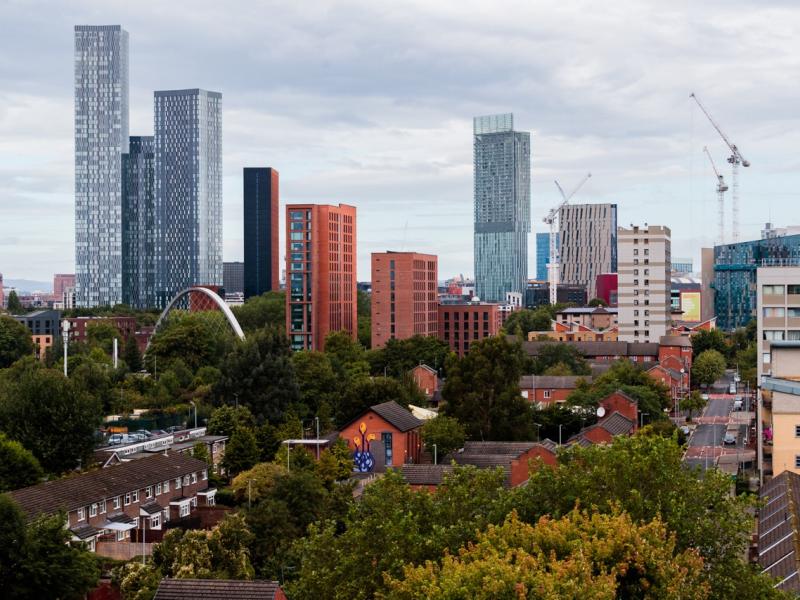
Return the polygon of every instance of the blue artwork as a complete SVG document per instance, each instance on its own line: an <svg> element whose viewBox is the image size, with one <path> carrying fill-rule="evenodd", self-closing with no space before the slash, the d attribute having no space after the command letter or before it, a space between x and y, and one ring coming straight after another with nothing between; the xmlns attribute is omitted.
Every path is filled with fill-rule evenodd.
<svg viewBox="0 0 800 600"><path fill-rule="evenodd" d="M356 446L356 449L353 455L354 469L359 472L365 473L373 471L375 463L373 455L369 450L369 442L376 439L375 434L366 434L366 425L363 421L359 427L360 436L355 436L353 439Z"/></svg>

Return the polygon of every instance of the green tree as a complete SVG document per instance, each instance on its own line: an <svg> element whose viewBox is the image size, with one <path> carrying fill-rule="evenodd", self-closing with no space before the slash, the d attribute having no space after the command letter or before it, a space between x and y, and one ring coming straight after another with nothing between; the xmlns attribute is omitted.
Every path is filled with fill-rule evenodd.
<svg viewBox="0 0 800 600"><path fill-rule="evenodd" d="M110 355L113 350L113 340L122 338L119 331L111 322L104 320L97 320L89 323L86 328L86 342L89 348L99 348L105 353Z"/></svg>
<svg viewBox="0 0 800 600"><path fill-rule="evenodd" d="M36 484L43 477L43 471L36 457L20 443L10 439L4 434L0 432L0 493Z"/></svg>
<svg viewBox="0 0 800 600"><path fill-rule="evenodd" d="M292 359L299 391L299 401L302 417L309 417L318 415L322 406L326 405L332 407L336 405L341 394L341 383L333 369L330 359L326 353L314 351L300 351L293 354ZM325 429L325 422L320 424Z"/></svg>
<svg viewBox="0 0 800 600"><path fill-rule="evenodd" d="M8 495L0 495L0 588L3 592L3 597L24 600L36 600L43 598L79 599L96 586L100 573L95 557L81 544L70 544L72 535L64 525L66 516L62 514L38 518L28 524L21 510Z"/></svg>
<svg viewBox="0 0 800 600"><path fill-rule="evenodd" d="M30 332L25 326L14 319L4 315L0 315L0 369L6 368L21 358L27 356L33 355L34 349Z"/></svg>
<svg viewBox="0 0 800 600"><path fill-rule="evenodd" d="M705 408L707 402L703 399L702 395L699 391L695 390L682 400L680 405L681 409L688 411L688 420L692 421L693 413L701 411Z"/></svg>
<svg viewBox="0 0 800 600"><path fill-rule="evenodd" d="M137 561L122 564L113 571L113 576L112 581L119 587L123 600L152 600L154 597L162 578L160 571L152 568L153 567Z"/></svg>
<svg viewBox="0 0 800 600"><path fill-rule="evenodd" d="M371 352L369 358L373 375L386 375L401 379L407 376L412 369L420 364L424 364L438 371L444 367L445 362L451 351L448 344L435 337L429 336L416 335L405 339L390 339L383 348Z"/></svg>
<svg viewBox="0 0 800 600"><path fill-rule="evenodd" d="M552 326L552 316L547 308L541 307L534 310L530 309L524 309L512 312L506 320L503 327L506 332L513 334L518 333L522 335L523 339L527 340L528 334L532 331L550 331Z"/></svg>
<svg viewBox="0 0 800 600"><path fill-rule="evenodd" d="M258 296L251 297L241 306L233 307L232 311L245 332L250 332L269 327L285 330L285 293L281 291L271 291Z"/></svg>
<svg viewBox="0 0 800 600"><path fill-rule="evenodd" d="M357 321L357 337L358 341L364 348L369 349L371 346L371 316L358 316Z"/></svg>
<svg viewBox="0 0 800 600"><path fill-rule="evenodd" d="M432 561L420 566L406 565L402 578L387 577L389 591L381 597L391 600L429 599L442 600L453 598L453 591L457 590L458 597L490 600L497 598L587 598L613 600L617 598L661 598L677 600L703 600L709 597L709 587L703 576L703 560L692 550L677 551L674 539L658 519L640 526L623 513L601 514L575 510L559 520L542 517L535 526L520 522L513 512L501 526L490 526L486 532L478 535L477 542L461 549L458 555L445 555L440 566Z"/></svg>
<svg viewBox="0 0 800 600"><path fill-rule="evenodd" d="M223 460L223 466L230 475L234 476L246 470L252 468L259 460L260 454L253 431L239 426L232 434L226 446L225 453Z"/></svg>
<svg viewBox="0 0 800 600"><path fill-rule="evenodd" d="M357 290L357 312L358 316L371 316L371 297L369 293L362 290Z"/></svg>
<svg viewBox="0 0 800 600"><path fill-rule="evenodd" d="M353 470L353 460L351 451L343 439L337 438L333 445L329 448L322 451L319 459L315 465L316 474L327 488L331 489L335 482L347 480L352 474Z"/></svg>
<svg viewBox="0 0 800 600"><path fill-rule="evenodd" d="M274 423L282 421L287 408L299 401L300 396L292 361L292 354L286 337L276 327L252 332L246 340L237 342L233 349L225 358L221 369L222 376L216 390L218 394L229 402L236 396L240 405L248 407L259 422L267 421Z"/></svg>
<svg viewBox="0 0 800 600"><path fill-rule="evenodd" d="M44 367L31 358L17 363L0 376L0 430L30 450L47 472L61 473L86 463L94 448L94 433L101 420L100 406L97 401L58 372Z"/></svg>
<svg viewBox="0 0 800 600"><path fill-rule="evenodd" d="M354 380L368 375L370 366L364 348L347 333L342 331L329 333L325 340L325 352L329 358L334 371L341 380Z"/></svg>
<svg viewBox="0 0 800 600"><path fill-rule="evenodd" d="M470 439L491 440L523 440L532 438L532 427L531 412L527 402L521 395L519 387L525 356L519 344L512 344L503 335L485 339L471 346L469 353L462 359L451 357L447 364L448 377L442 392L444 402L443 414L454 417L463 424Z"/></svg>
<svg viewBox="0 0 800 600"><path fill-rule="evenodd" d="M236 407L228 405L223 405L213 411L208 423L207 430L210 435L221 435L231 437L238 428L251 428L255 426L255 420L252 414L248 408L243 406Z"/></svg>
<svg viewBox="0 0 800 600"><path fill-rule="evenodd" d="M576 434L585 427L593 425L597 420L595 411L589 408L565 406L564 404L556 403L541 409L533 409L533 419L537 426L537 433L540 439L549 439L555 441L565 442L572 436Z"/></svg>
<svg viewBox="0 0 800 600"><path fill-rule="evenodd" d="M724 356L715 350L705 350L696 357L692 365L691 375L694 382L701 385L710 385L719 379L724 375L726 364Z"/></svg>
<svg viewBox="0 0 800 600"><path fill-rule="evenodd" d="M568 371L567 375L591 375L591 370L588 364L577 349L572 345L554 341L540 346L537 356L532 361L532 370L534 374L541 375L549 372L554 374L553 369L565 370Z"/></svg>
<svg viewBox="0 0 800 600"><path fill-rule="evenodd" d="M218 312L207 311L172 315L168 323L153 337L147 354L148 370L154 373L157 359L159 372L165 371L175 359L182 359L192 372L206 365L217 366L222 357L226 355L233 342L233 337L223 315Z"/></svg>
<svg viewBox="0 0 800 600"><path fill-rule="evenodd" d="M210 465L211 463L211 457L209 453L207 445L203 442L198 442L193 445L192 451L192 456L197 459L205 462Z"/></svg>
<svg viewBox="0 0 800 600"><path fill-rule="evenodd" d="M261 462L235 476L231 483L231 489L237 502L244 504L250 504L257 503L268 495L274 486L277 478L286 472L285 463Z"/></svg>
<svg viewBox="0 0 800 600"><path fill-rule="evenodd" d="M8 296L7 303L7 309L10 314L15 315L25 314L26 312L20 301L18 296L15 290L11 290Z"/></svg>
<svg viewBox="0 0 800 600"><path fill-rule="evenodd" d="M135 335L130 335L125 342L123 352L123 359L132 373L136 373L142 370L142 358Z"/></svg>
<svg viewBox="0 0 800 600"><path fill-rule="evenodd" d="M588 304L589 307L604 307L608 306L608 305L604 299L598 297L594 297L596 298L591 299Z"/></svg>
<svg viewBox="0 0 800 600"><path fill-rule="evenodd" d="M389 401L394 401L405 407L411 404L420 404L424 402L424 397L413 382L401 382L393 378L383 377L368 378L362 377L348 384L343 391L335 409L337 425L342 426L360 414L369 407Z"/></svg>
<svg viewBox="0 0 800 600"><path fill-rule="evenodd" d="M707 350L714 350L720 353L723 357L728 355L729 347L728 342L723 331L718 329L711 329L709 330L700 330L691 337L691 341L693 350L693 354L696 358L703 352Z"/></svg>
<svg viewBox="0 0 800 600"><path fill-rule="evenodd" d="M421 428L421 437L427 451L432 455L434 454L434 444L436 447L436 452L440 461L453 452L463 447L466 437L465 429L457 419L448 416L440 415L433 419L426 421Z"/></svg>

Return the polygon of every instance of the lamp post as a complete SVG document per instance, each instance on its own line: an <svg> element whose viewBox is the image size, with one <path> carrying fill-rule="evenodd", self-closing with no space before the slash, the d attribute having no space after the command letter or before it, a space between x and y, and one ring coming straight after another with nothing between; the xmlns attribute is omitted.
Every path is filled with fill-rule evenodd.
<svg viewBox="0 0 800 600"><path fill-rule="evenodd" d="M67 377L68 375L68 335L70 328L70 321L66 319L62 321L63 342L64 354L64 376Z"/></svg>
<svg viewBox="0 0 800 600"><path fill-rule="evenodd" d="M562 429L563 425L561 424L558 425L559 433L559 446L563 445L562 444Z"/></svg>
<svg viewBox="0 0 800 600"><path fill-rule="evenodd" d="M319 431L320 433L319 426L319 417L315 415L316 435L316 457L318 461L320 457L320 446L319 442L320 438Z"/></svg>
<svg viewBox="0 0 800 600"><path fill-rule="evenodd" d="M434 465L437 465L438 463L438 451L437 444L433 444L434 454Z"/></svg>
<svg viewBox="0 0 800 600"><path fill-rule="evenodd" d="M677 401L677 413L676 417L680 417L680 400L683 394L683 388L685 369L681 367L680 372L681 376L679 389L679 393Z"/></svg>

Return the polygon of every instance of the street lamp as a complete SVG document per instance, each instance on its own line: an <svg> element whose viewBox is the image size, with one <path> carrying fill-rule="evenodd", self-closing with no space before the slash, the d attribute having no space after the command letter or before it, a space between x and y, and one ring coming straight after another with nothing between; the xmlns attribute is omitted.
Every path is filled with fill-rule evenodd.
<svg viewBox="0 0 800 600"><path fill-rule="evenodd" d="M66 319L62 321L63 342L64 354L64 376L67 377L68 375L68 335L70 328L70 321Z"/></svg>
<svg viewBox="0 0 800 600"><path fill-rule="evenodd" d="M434 465L437 465L438 463L438 451L437 444L433 444L434 456Z"/></svg>

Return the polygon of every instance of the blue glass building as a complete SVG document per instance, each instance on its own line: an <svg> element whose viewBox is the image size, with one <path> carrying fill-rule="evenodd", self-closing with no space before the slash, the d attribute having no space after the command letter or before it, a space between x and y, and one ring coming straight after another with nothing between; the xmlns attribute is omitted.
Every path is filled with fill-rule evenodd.
<svg viewBox="0 0 800 600"><path fill-rule="evenodd" d="M714 304L718 327L725 330L732 330L746 325L756 314L757 305L756 292L757 267L763 266L800 265L800 235L785 236L723 245L714 247Z"/></svg>
<svg viewBox="0 0 800 600"><path fill-rule="evenodd" d="M536 279L540 281L548 281L548 271L547 267L549 260L549 244L550 236L549 231L545 233L536 233ZM556 235L556 247L558 250L559 244L559 239Z"/></svg>
<svg viewBox="0 0 800 600"><path fill-rule="evenodd" d="M477 297L489 302L505 301L506 292L525 293L528 273L528 236L531 227L530 214L530 133L514 131L511 113L474 118L474 260Z"/></svg>
<svg viewBox="0 0 800 600"><path fill-rule="evenodd" d="M154 138L150 136L130 136L129 152L122 155L122 302L132 307L142 309L155 307L155 234L154 155Z"/></svg>

